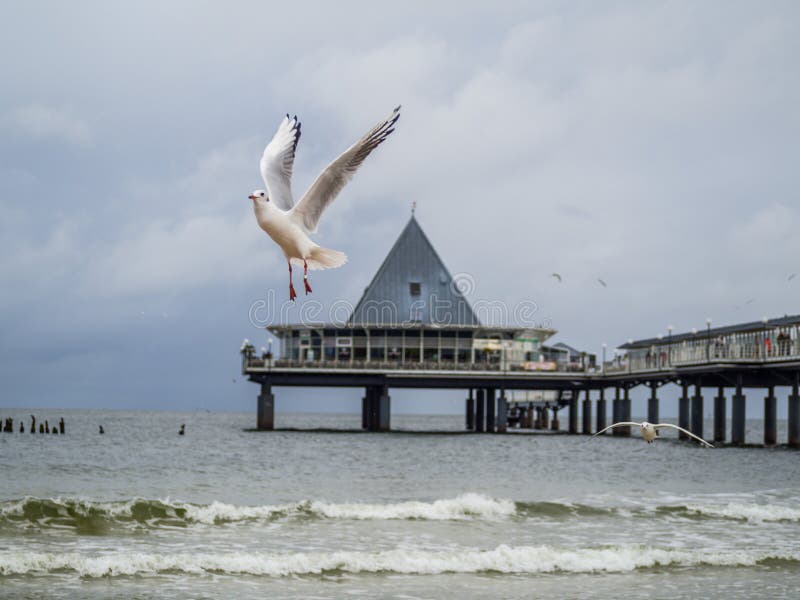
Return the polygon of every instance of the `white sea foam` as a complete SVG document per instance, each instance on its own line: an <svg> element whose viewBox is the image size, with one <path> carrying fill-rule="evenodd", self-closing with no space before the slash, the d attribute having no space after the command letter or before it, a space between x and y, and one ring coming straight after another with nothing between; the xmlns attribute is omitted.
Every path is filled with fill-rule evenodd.
<svg viewBox="0 0 800 600"><path fill-rule="evenodd" d="M726 518L744 520L757 523L775 521L800 521L800 509L785 506L770 504L729 503L716 505L696 504L690 504L686 507L689 511L706 516Z"/></svg>
<svg viewBox="0 0 800 600"><path fill-rule="evenodd" d="M201 574L244 574L270 576L315 575L326 573L377 573L420 574L497 572L504 573L541 573L556 572L579 573L602 572L623 572L652 567L686 567L703 565L724 566L752 566L771 559L799 561L800 552L779 552L767 550L741 550L723 551L664 549L641 546L566 549L543 546L510 547L502 545L492 550L458 549L438 551L399 549L377 552L350 551L282 554L274 553L191 553L161 554L137 553L90 555L75 553L0 552L0 575L26 574L35 575L56 572L71 572L83 577L104 577L174 573Z"/></svg>

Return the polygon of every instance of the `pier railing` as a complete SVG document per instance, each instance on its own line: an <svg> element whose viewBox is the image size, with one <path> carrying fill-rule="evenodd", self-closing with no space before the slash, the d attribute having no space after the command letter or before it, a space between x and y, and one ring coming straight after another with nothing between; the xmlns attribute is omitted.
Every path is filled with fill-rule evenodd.
<svg viewBox="0 0 800 600"><path fill-rule="evenodd" d="M678 346L655 346L647 350L629 353L605 364L604 372L610 373L666 371L681 367L698 366L711 363L760 364L800 361L800 349L796 340L779 341L774 344L755 343L751 340L740 343L722 339L704 343L685 344Z"/></svg>

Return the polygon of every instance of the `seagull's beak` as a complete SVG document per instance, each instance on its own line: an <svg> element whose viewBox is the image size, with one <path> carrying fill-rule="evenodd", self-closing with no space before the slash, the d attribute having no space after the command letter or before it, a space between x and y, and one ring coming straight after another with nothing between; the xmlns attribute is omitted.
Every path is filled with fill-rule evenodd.
<svg viewBox="0 0 800 600"><path fill-rule="evenodd" d="M252 200L256 200L257 198L256 196L251 194L247 197Z"/></svg>

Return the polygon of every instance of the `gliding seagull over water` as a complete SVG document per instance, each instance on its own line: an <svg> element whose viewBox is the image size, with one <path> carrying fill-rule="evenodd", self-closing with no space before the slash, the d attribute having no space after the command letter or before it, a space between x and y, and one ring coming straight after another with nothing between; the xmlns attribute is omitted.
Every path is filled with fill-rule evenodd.
<svg viewBox="0 0 800 600"><path fill-rule="evenodd" d="M301 125L296 116L290 119L287 114L270 143L266 146L260 162L260 170L267 190L256 190L248 197L253 201L256 218L260 227L281 247L288 263L290 301L297 297L292 282L292 263L303 265L305 294L312 292L307 275L308 269L338 268L348 260L343 252L320 247L309 238L308 234L315 233L322 213L333 201L369 154L391 134L399 117L400 105L386 119L382 121L325 168L298 203L294 205L291 189L291 179L295 152L300 136Z"/></svg>
<svg viewBox="0 0 800 600"><path fill-rule="evenodd" d="M663 428L673 428L688 435L708 447L713 448L715 447L706 441L683 428L669 423L652 424L646 421L641 423L633 422L619 422L611 425L594 434L592 437L599 435L615 427L622 426L636 426L640 427L642 438L650 445L657 436L659 438L658 429Z"/></svg>

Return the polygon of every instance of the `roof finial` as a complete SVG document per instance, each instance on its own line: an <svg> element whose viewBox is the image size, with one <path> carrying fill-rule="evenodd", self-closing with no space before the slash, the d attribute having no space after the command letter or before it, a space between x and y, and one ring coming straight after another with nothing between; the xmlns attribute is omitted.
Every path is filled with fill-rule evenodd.
<svg viewBox="0 0 800 600"><path fill-rule="evenodd" d="M416 207L416 201L412 201L411 210L412 217L414 215Z"/></svg>

